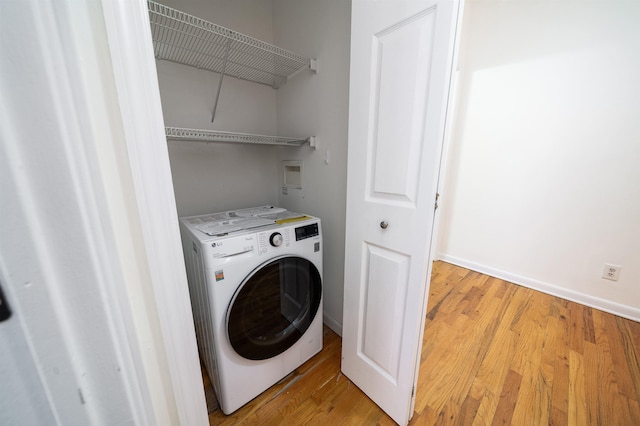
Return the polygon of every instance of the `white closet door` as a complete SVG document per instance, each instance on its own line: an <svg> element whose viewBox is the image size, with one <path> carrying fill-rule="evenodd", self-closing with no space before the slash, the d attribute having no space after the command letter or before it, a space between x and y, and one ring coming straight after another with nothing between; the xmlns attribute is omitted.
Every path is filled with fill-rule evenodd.
<svg viewBox="0 0 640 426"><path fill-rule="evenodd" d="M354 0L352 8L351 66L346 235L345 296L344 301L342 371L399 424L406 424L412 415L430 272L429 256L433 230L435 198L451 72L458 7L458 0Z"/></svg>

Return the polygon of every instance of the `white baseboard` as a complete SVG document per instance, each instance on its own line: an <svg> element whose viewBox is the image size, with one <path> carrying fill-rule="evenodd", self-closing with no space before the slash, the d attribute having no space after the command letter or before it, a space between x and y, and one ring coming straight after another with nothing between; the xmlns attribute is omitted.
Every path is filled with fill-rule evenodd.
<svg viewBox="0 0 640 426"><path fill-rule="evenodd" d="M337 334L342 337L342 323L334 319L330 316L325 313L323 313L323 321L326 326L327 326Z"/></svg>
<svg viewBox="0 0 640 426"><path fill-rule="evenodd" d="M528 277L522 276L481 264L453 256L440 253L439 260L459 266L494 277L541 292L575 302L610 313L625 318L638 322L640 322L640 309L593 296L573 290L560 287Z"/></svg>

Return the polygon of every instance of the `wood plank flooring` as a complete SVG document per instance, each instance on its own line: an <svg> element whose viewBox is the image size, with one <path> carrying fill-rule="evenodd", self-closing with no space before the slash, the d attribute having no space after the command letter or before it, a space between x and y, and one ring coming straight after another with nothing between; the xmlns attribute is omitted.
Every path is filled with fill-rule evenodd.
<svg viewBox="0 0 640 426"><path fill-rule="evenodd" d="M409 425L640 425L640 324L603 312L442 262L435 262L433 271L414 416ZM325 326L324 351L229 417L214 409L209 415L210 425L393 425L393 421L340 372L340 338Z"/></svg>

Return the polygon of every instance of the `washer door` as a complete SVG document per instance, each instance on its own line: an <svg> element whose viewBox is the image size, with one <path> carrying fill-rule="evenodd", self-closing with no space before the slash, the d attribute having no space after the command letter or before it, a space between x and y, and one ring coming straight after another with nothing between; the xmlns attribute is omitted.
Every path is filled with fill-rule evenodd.
<svg viewBox="0 0 640 426"><path fill-rule="evenodd" d="M300 257L282 257L269 262L257 268L245 279L236 292L227 312L227 329L230 342L235 351L243 357L252 360L263 360L279 355L296 343L310 326L319 308L322 289L320 273L310 261Z"/></svg>

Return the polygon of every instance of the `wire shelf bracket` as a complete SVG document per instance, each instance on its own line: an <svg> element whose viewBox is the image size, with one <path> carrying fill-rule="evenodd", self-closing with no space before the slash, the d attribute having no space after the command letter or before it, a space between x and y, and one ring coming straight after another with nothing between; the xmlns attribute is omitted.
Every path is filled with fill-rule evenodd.
<svg viewBox="0 0 640 426"><path fill-rule="evenodd" d="M229 52L230 40L227 40L223 65L220 75L214 103L212 115L211 122L214 122L216 112L223 80L226 70L228 59Z"/></svg>
<svg viewBox="0 0 640 426"><path fill-rule="evenodd" d="M207 142L247 143L249 144L276 145L295 147L299 147L307 143L313 148L318 149L318 141L317 137L313 136L306 138L296 138L239 133L197 129L170 127L166 127L165 130L167 140L180 141Z"/></svg>
<svg viewBox="0 0 640 426"><path fill-rule="evenodd" d="M214 118L223 77L228 76L270 86L277 89L298 74L307 69L317 72L317 59L307 58L273 45L158 3L152 0L148 0L148 5L154 51L156 58L207 70L221 74L217 91L213 114Z"/></svg>

